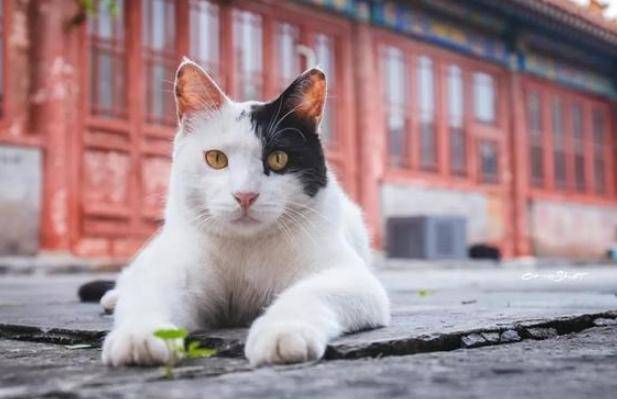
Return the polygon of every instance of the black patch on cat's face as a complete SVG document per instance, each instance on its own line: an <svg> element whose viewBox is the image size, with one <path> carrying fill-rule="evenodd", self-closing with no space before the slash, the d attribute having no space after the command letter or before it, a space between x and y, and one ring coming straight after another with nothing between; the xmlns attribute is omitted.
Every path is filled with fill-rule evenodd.
<svg viewBox="0 0 617 399"><path fill-rule="evenodd" d="M251 120L254 131L262 144L262 161L265 174L275 173L280 174L297 173L303 185L304 192L311 197L327 184L326 166L323 149L317 131L317 126L314 121L299 116L284 107L285 96L289 94L287 90L281 97L269 103L254 105L251 110ZM269 168L266 161L269 154L277 149L286 152L289 158L287 166L279 171L274 171Z"/></svg>

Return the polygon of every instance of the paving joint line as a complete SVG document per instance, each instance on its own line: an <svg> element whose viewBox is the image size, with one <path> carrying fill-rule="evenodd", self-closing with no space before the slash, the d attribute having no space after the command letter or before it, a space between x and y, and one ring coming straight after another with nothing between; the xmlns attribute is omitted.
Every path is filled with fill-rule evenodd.
<svg viewBox="0 0 617 399"><path fill-rule="evenodd" d="M367 358L377 358L393 356L402 356L433 352L442 352L460 349L468 349L513 343L525 340L541 340L578 332L598 326L617 325L617 310L612 311L574 316L567 316L539 322L529 321L516 322L509 326L497 328L482 328L443 334L424 335L420 336L354 344L340 344L335 342L328 345L324 360L349 360ZM94 348L100 348L107 331L75 330L56 328L45 329L37 327L0 323L0 338L60 345L89 344ZM188 338L199 341L202 346L216 348L218 357L240 358L244 356L243 340L223 337L209 336L207 332L196 332Z"/></svg>

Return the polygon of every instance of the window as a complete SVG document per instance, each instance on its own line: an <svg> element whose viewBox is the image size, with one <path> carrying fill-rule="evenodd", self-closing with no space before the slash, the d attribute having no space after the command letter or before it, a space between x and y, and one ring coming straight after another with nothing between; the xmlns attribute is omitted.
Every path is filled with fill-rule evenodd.
<svg viewBox="0 0 617 399"><path fill-rule="evenodd" d="M460 67L451 64L448 68L447 83L448 90L447 94L448 108L448 122L450 146L450 169L453 174L461 175L465 174L466 168L466 140L464 127L463 123L464 119L464 92L463 75Z"/></svg>
<svg viewBox="0 0 617 399"><path fill-rule="evenodd" d="M601 110L595 109L592 114L592 122L594 169L594 180L596 192L601 194L605 192L605 184L606 180L605 171L606 166L605 161L605 116Z"/></svg>
<svg viewBox="0 0 617 399"><path fill-rule="evenodd" d="M473 77L473 88L474 108L474 112L476 120L483 123L491 124L495 123L496 107L496 99L494 78L490 75L482 72L476 72Z"/></svg>
<svg viewBox="0 0 617 399"><path fill-rule="evenodd" d="M238 100L242 101L263 99L263 42L262 19L260 15L246 11L238 10L234 10L234 45L236 60L236 87Z"/></svg>
<svg viewBox="0 0 617 399"><path fill-rule="evenodd" d="M145 111L147 122L154 123L173 125L175 121L175 109L173 95L171 95L175 69L177 65L176 46L175 5L174 0L151 0L142 2L143 30L143 55L145 67L146 91Z"/></svg>
<svg viewBox="0 0 617 399"><path fill-rule="evenodd" d="M531 174L530 185L547 190L561 191L560 196L566 193L592 196L594 192L597 198L607 193L609 174L608 163L612 153L608 151L609 117L608 109L605 103L600 103L579 93L572 92L564 88L548 87L544 84L529 83L526 100L527 133L530 153L529 164ZM550 162L552 184L548 184L543 166ZM549 118L548 123L542 121L543 118Z"/></svg>
<svg viewBox="0 0 617 399"><path fill-rule="evenodd" d="M507 138L502 132L506 129L496 116L497 82L501 72L488 66L477 64L479 68L490 70L491 74L480 72L474 66L473 61L466 61L454 55L450 57L443 53L436 55L429 48L416 47L414 43L402 43L395 37L385 37L379 49L380 80L384 107L384 133L387 138L387 161L393 172L389 177L397 179L401 176L424 178L426 174L438 172L440 176L435 183L450 179L452 183L480 183L501 184L500 165L502 148Z"/></svg>
<svg viewBox="0 0 617 399"><path fill-rule="evenodd" d="M338 101L336 74L335 53L334 40L331 36L324 34L317 34L315 37L315 52L317 64L325 73L327 77L328 94L325 111L321 127L321 133L324 141L330 148L336 144L336 112Z"/></svg>
<svg viewBox="0 0 617 399"><path fill-rule="evenodd" d="M583 129L583 111L582 107L578 102L571 105L571 118L573 139L574 157L575 189L580 192L584 192L586 188L585 179L585 145Z"/></svg>
<svg viewBox="0 0 617 399"><path fill-rule="evenodd" d="M553 153L553 159L555 186L558 188L563 189L567 187L566 165L565 140L563 104L560 98L554 97L552 103L552 113Z"/></svg>
<svg viewBox="0 0 617 399"><path fill-rule="evenodd" d="M383 79L385 90L385 102L387 111L386 122L388 137L388 146L389 150L388 159L389 163L394 166L404 166L405 164L407 142L406 123L407 96L405 92L406 84L405 60L402 51L394 47L387 47L383 49Z"/></svg>
<svg viewBox="0 0 617 399"><path fill-rule="evenodd" d="M126 88L125 80L126 72L126 64L123 2L118 0L117 15L111 15L105 2L97 2L97 18L88 18L88 36L89 40L90 112L94 115L109 118L121 118L126 116L126 100L125 96Z"/></svg>
<svg viewBox="0 0 617 399"><path fill-rule="evenodd" d="M218 6L208 1L202 0L191 0L190 5L190 53L192 58L209 72L217 82L221 82L219 66L219 11Z"/></svg>
<svg viewBox="0 0 617 399"><path fill-rule="evenodd" d="M420 135L420 166L424 169L434 169L436 165L435 115L435 87L433 67L433 62L428 56L422 56L418 58L417 67L417 93L419 117L420 123L419 127Z"/></svg>
<svg viewBox="0 0 617 399"><path fill-rule="evenodd" d="M495 141L487 140L480 140L478 149L479 159L479 172L480 178L483 183L498 183L498 173L499 169L498 164L498 145Z"/></svg>
<svg viewBox="0 0 617 399"><path fill-rule="evenodd" d="M544 185L544 167L543 144L543 136L542 105L540 95L536 92L529 92L527 96L527 123L529 135L530 155L530 169L532 186L540 187Z"/></svg>
<svg viewBox="0 0 617 399"><path fill-rule="evenodd" d="M297 52L297 48L299 40L299 29L295 26L288 23L279 23L277 27L278 64L279 82L280 90L284 90L296 77L300 72L299 57Z"/></svg>

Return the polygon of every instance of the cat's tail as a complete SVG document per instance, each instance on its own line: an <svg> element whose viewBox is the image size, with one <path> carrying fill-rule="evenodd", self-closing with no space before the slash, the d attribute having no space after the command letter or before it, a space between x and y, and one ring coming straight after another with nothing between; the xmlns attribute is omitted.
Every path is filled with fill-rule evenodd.
<svg viewBox="0 0 617 399"><path fill-rule="evenodd" d="M115 307L118 297L118 293L115 287L115 282L110 280L96 280L83 284L77 292L81 302L99 302L108 313L112 312Z"/></svg>

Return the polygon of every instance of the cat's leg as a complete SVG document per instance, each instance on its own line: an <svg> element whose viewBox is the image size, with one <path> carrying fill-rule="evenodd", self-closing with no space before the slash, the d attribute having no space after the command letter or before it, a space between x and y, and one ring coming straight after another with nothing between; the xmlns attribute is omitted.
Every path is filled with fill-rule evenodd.
<svg viewBox="0 0 617 399"><path fill-rule="evenodd" d="M172 354L163 340L155 337L154 332L159 329L194 328L196 321L195 313L189 293L188 281L189 263L195 261L190 252L172 239L161 235L152 240L120 277L116 288L118 297L115 307L113 330L106 337L103 346L102 359L105 364L115 366L132 364L139 365L152 365L165 363Z"/></svg>
<svg viewBox="0 0 617 399"><path fill-rule="evenodd" d="M322 358L328 341L344 333L388 325L390 319L389 300L380 282L365 268L342 264L340 267L329 269L301 281L284 291L264 314L254 322L250 329L245 348L245 354L252 365L301 362Z"/></svg>

